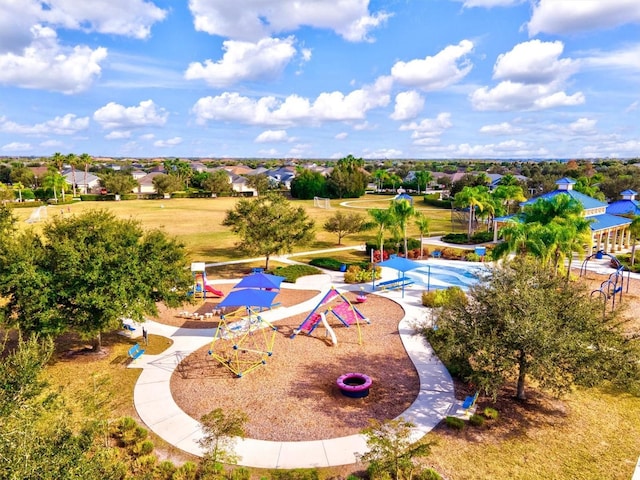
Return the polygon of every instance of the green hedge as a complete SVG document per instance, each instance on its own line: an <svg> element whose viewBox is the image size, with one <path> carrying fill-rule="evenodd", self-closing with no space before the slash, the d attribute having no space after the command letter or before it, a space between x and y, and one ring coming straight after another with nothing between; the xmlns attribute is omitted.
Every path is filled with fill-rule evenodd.
<svg viewBox="0 0 640 480"><path fill-rule="evenodd" d="M483 232L477 232L472 235L469 241L467 234L463 233L451 233L446 235L442 237L442 241L444 242L462 245L478 244L482 243L491 242L493 239L493 232L481 231Z"/></svg>
<svg viewBox="0 0 640 480"><path fill-rule="evenodd" d="M437 194L427 194L423 196L423 202L427 205L436 207L441 208L451 209L452 204L451 200L439 200L440 194L436 193Z"/></svg>
<svg viewBox="0 0 640 480"><path fill-rule="evenodd" d="M285 277L285 281L291 283L295 283L298 278L305 276L318 274L322 273L322 271L312 266L302 265L292 265L284 267L278 267L269 273L280 276Z"/></svg>
<svg viewBox="0 0 640 480"><path fill-rule="evenodd" d="M32 201L28 202L23 202L21 203L17 202L13 202L9 204L12 208L18 209L25 208L30 208L37 207L45 205L45 203L41 201Z"/></svg>
<svg viewBox="0 0 640 480"><path fill-rule="evenodd" d="M399 248L397 247L398 243L397 241L389 239L385 239L384 242L384 251L390 254L402 253L404 250L404 239L399 240ZM408 238L407 241L408 250L419 249L421 245L419 239L412 238ZM378 250L380 245L376 242L366 242L366 255L370 258L371 254L371 250Z"/></svg>

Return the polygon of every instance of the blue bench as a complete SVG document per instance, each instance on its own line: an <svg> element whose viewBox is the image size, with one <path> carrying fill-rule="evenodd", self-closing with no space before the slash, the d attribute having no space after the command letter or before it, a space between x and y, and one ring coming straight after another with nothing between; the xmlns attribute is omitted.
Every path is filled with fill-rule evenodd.
<svg viewBox="0 0 640 480"><path fill-rule="evenodd" d="M477 392L473 395L469 396L467 396L463 402L462 407L463 408L468 411L470 409L475 405L479 392Z"/></svg>
<svg viewBox="0 0 640 480"><path fill-rule="evenodd" d="M399 288L413 284L415 282L411 278L407 277L398 278L377 283L376 288L380 290Z"/></svg>
<svg viewBox="0 0 640 480"><path fill-rule="evenodd" d="M134 361L145 353L145 350L141 348L139 344L135 344L135 345L131 347L128 351L128 354Z"/></svg>
<svg viewBox="0 0 640 480"><path fill-rule="evenodd" d="M123 323L123 329L128 330L126 331L132 332L136 330L136 328L132 325L128 323Z"/></svg>

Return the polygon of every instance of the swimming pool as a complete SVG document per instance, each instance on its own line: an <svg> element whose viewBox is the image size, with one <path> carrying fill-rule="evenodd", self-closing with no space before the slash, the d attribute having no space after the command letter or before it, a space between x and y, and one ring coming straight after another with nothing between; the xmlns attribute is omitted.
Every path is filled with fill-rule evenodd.
<svg viewBox="0 0 640 480"><path fill-rule="evenodd" d="M416 283L432 289L439 289L457 286L467 291L471 286L480 281L483 275L489 271L486 265L475 262L452 261L431 259L427 262L424 261L418 262L426 266L405 272L405 276L409 277Z"/></svg>

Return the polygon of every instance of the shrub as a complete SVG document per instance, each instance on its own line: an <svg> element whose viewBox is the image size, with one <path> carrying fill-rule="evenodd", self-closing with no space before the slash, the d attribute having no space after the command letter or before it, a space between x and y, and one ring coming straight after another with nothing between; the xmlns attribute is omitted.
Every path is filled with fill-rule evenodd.
<svg viewBox="0 0 640 480"><path fill-rule="evenodd" d="M293 469L291 470L271 470L270 473L271 480L318 480L319 478L318 469Z"/></svg>
<svg viewBox="0 0 640 480"><path fill-rule="evenodd" d="M474 426L477 427L481 427L485 424L485 419L482 415L474 414L469 418L469 423Z"/></svg>
<svg viewBox="0 0 640 480"><path fill-rule="evenodd" d="M145 440L141 442L136 444L132 449L135 454L141 456L150 454L153 450L154 449L154 445L152 441L148 440Z"/></svg>
<svg viewBox="0 0 640 480"><path fill-rule="evenodd" d="M305 276L318 274L323 273L319 269L312 266L302 265L292 265L284 267L278 267L269 273L280 276L285 277L285 281L291 283L295 283L298 278Z"/></svg>
<svg viewBox="0 0 640 480"><path fill-rule="evenodd" d="M447 416L445 420L446 425L451 429L460 431L464 429L465 425L465 422L461 419L456 417L448 416Z"/></svg>
<svg viewBox="0 0 640 480"><path fill-rule="evenodd" d="M333 258L326 257L317 258L313 259L308 263L311 265L317 267L335 271L340 271L343 262Z"/></svg>
<svg viewBox="0 0 640 480"><path fill-rule="evenodd" d="M251 470L245 467L240 467L233 469L228 476L229 480L250 480L251 478Z"/></svg>
<svg viewBox="0 0 640 480"><path fill-rule="evenodd" d="M482 257L474 252L470 252L465 255L465 260L471 262L480 262L482 259Z"/></svg>
<svg viewBox="0 0 640 480"><path fill-rule="evenodd" d="M457 303L464 302L467 300L466 295L460 287L455 286L445 289L431 290L422 294L422 304L429 308L436 308Z"/></svg>
<svg viewBox="0 0 640 480"><path fill-rule="evenodd" d="M427 468L418 472L415 476L416 480L442 480L442 479L441 475L431 468Z"/></svg>
<svg viewBox="0 0 640 480"><path fill-rule="evenodd" d="M166 460L160 462L156 467L156 473L155 478L166 480L172 480L173 476L176 472L176 468L172 461Z"/></svg>
<svg viewBox="0 0 640 480"><path fill-rule="evenodd" d="M469 240L467 234L463 233L450 233L444 236L440 239L444 242L456 244L468 244Z"/></svg>
<svg viewBox="0 0 640 480"><path fill-rule="evenodd" d="M175 472L173 473L172 480L195 480L197 476L197 472L198 468L194 462L187 461L184 464L177 468Z"/></svg>
<svg viewBox="0 0 640 480"><path fill-rule="evenodd" d="M451 209L451 200L439 200L440 194L436 193L434 194L428 194L423 196L423 202L427 205L442 208Z"/></svg>
<svg viewBox="0 0 640 480"><path fill-rule="evenodd" d="M489 407L486 407L483 412L484 417L491 420L497 420L499 416L499 414L497 410L493 408Z"/></svg>
<svg viewBox="0 0 640 480"><path fill-rule="evenodd" d="M344 279L345 283L364 283L372 281L372 271L370 265L367 265L367 268L362 268L356 265L351 265L345 273ZM381 278L381 268L376 266L375 275L376 280Z"/></svg>
<svg viewBox="0 0 640 480"><path fill-rule="evenodd" d="M474 233L471 237L471 243L473 244L490 242L493 241L493 232L491 231L482 231Z"/></svg>

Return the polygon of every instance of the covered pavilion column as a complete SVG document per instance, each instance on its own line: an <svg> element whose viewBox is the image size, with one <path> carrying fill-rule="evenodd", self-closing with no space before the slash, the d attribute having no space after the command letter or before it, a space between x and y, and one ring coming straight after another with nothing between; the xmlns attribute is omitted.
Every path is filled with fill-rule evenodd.
<svg viewBox="0 0 640 480"><path fill-rule="evenodd" d="M604 241L603 250L605 253L609 253L610 250L609 245L610 237L610 233L608 229L606 230L605 231L605 236Z"/></svg>

